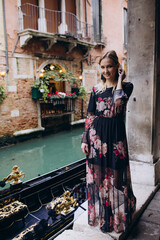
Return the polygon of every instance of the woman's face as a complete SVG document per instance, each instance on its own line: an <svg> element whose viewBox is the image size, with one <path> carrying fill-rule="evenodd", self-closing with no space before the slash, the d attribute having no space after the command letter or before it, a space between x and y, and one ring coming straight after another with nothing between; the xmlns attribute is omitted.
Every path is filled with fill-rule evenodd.
<svg viewBox="0 0 160 240"><path fill-rule="evenodd" d="M102 59L102 60L100 64L101 69L101 73L105 79L111 81L109 80L113 81L114 80L115 82L116 78L116 73L118 68L118 64L115 64L113 60L109 58L106 58Z"/></svg>

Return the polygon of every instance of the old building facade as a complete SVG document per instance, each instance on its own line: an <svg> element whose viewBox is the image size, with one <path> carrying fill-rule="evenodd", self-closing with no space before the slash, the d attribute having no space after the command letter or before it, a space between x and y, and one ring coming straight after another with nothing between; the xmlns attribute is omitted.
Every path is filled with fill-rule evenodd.
<svg viewBox="0 0 160 240"><path fill-rule="evenodd" d="M0 0L0 73L0 86L4 87L6 93L6 97L0 105L0 134L1 138L7 135L12 136L22 130L26 131L47 129L47 126L56 126L57 129L60 123L66 123L84 118L89 96L92 86L98 82L100 78L99 66L97 65L99 57L107 50L115 49L118 54L120 61L125 69L127 63L127 81L134 82L134 91L128 105L127 118L127 131L130 149L131 169L134 182L145 184L154 185L159 181L160 175L160 163L159 158L160 154L159 133L160 126L159 101L159 72L160 68L159 63L159 38L160 34L159 19L159 15L160 5L158 0L153 0L128 1L128 7L126 0L91 0L63 0L59 1L39 0L40 1L32 0ZM83 103L80 97L74 100L74 112L69 109L68 114L59 114L58 119L55 115L49 108L48 112L49 116L44 119L42 116L42 106L39 100L32 99L31 86L34 80L38 78L44 68L51 65L58 66L61 71L68 69L76 75L77 79L82 75L83 79L78 81L78 86L83 85L87 89L88 96ZM58 91L71 93L71 86L66 81L62 84L56 85ZM127 6L128 8L128 30L127 27ZM8 73L3 77L3 71Z"/></svg>
<svg viewBox="0 0 160 240"><path fill-rule="evenodd" d="M86 112L86 107L91 87L98 82L100 75L97 64L99 56L104 52L111 49L115 49L124 67L126 66L126 24L127 2L119 0L114 1L68 0L58 0L54 1L44 0L16 0L18 1L10 0L8 1L0 0L0 22L2 30L0 34L0 71L6 71L5 77L0 76L0 83L5 89L6 97L0 106L0 137L7 135L12 136L18 132L24 130L35 130L47 129L47 126L58 126L58 123L64 123L78 120L84 117ZM80 96L69 103L74 106L74 114L73 108L63 112L59 112L59 116L55 118L55 111L51 110L47 103L41 104L40 100L32 99L32 92L31 85L35 79L39 79L39 75L47 65L49 67L52 65L63 71L67 69L73 73L79 82L76 84L85 86L88 96L83 103ZM67 82L55 82L57 91L60 92L70 93L72 85ZM43 115L44 108L49 110L45 110L45 119ZM82 74L83 80L78 79ZM54 81L49 81L50 86Z"/></svg>

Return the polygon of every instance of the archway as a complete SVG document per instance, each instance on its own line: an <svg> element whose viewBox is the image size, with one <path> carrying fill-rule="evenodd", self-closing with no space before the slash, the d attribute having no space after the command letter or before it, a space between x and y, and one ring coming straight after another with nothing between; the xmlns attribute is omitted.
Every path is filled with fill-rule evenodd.
<svg viewBox="0 0 160 240"><path fill-rule="evenodd" d="M52 94L56 92L56 91L59 92L65 92L66 88L65 90L65 82L63 80L63 74L66 73L66 69L61 65L57 63L53 62L48 64L40 71L43 73L47 73L48 71L48 75L50 72L49 85L49 93ZM53 75L50 74L54 73L53 74Z"/></svg>

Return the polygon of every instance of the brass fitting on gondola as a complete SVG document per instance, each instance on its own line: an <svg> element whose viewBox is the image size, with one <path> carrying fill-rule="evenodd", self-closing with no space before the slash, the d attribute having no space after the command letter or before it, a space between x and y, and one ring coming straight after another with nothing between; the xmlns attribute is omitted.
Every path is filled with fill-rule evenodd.
<svg viewBox="0 0 160 240"><path fill-rule="evenodd" d="M16 184L22 181L20 181L20 177L22 180L25 176L25 174L21 171L17 170L20 168L16 165L14 167L13 165L12 171L7 177L2 180L6 182L11 182L13 180L12 184Z"/></svg>
<svg viewBox="0 0 160 240"><path fill-rule="evenodd" d="M65 191L63 195L62 196L62 197L57 198L51 202L46 206L46 209L55 209L56 214L59 214L57 215L64 213L65 215L69 213L69 212L73 210L72 209L71 207L73 207L74 208L80 204L77 203L77 199L74 199L72 195L71 197L71 192L67 191Z"/></svg>

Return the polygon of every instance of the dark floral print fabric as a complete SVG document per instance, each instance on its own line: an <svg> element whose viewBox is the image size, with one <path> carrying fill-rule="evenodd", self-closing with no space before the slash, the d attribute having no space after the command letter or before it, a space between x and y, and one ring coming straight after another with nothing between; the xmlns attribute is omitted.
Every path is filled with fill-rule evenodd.
<svg viewBox="0 0 160 240"><path fill-rule="evenodd" d="M113 91L113 88L107 88L105 92L98 92L95 86L93 87L90 98L88 109L87 117L85 121L85 130L81 142L89 144L89 155L87 155L86 163L87 177L88 199L88 221L90 225L95 226L99 224L100 229L104 232L114 231L119 232L126 231L127 227L131 223L133 214L136 208L136 199L132 190L127 143L125 127L125 117L126 105L133 89L132 83L123 83L122 87L123 89Z"/></svg>

